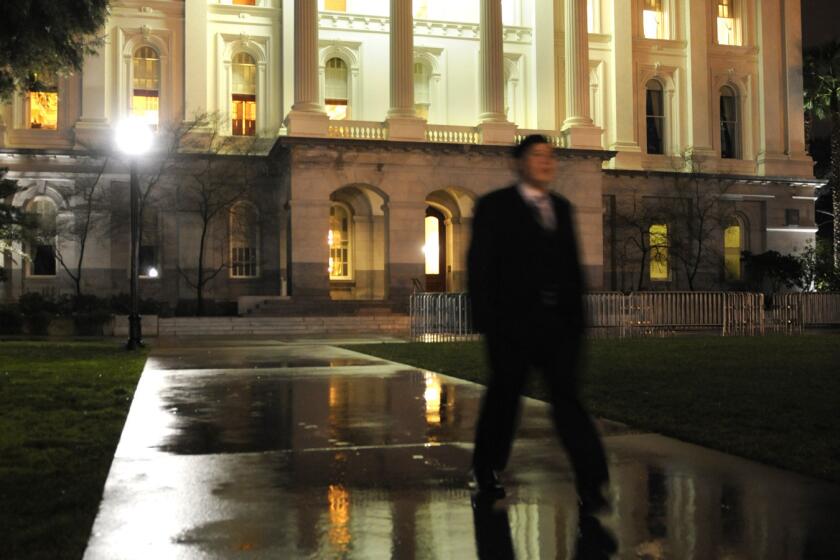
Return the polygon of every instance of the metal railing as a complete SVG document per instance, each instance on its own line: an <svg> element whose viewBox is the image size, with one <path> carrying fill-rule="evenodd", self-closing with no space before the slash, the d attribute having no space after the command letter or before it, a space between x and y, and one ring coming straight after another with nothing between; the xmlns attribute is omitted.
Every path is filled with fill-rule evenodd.
<svg viewBox="0 0 840 560"><path fill-rule="evenodd" d="M768 333L801 334L806 327L840 326L840 294L820 294L798 293L775 294L767 298L763 294L731 292L647 292L624 294L615 292L587 293L584 298L584 309L588 336L599 338L667 336L685 333L703 333L727 336L760 336ZM438 342L474 339L478 336L472 325L468 293L414 293L410 301L411 331L412 340Z"/></svg>

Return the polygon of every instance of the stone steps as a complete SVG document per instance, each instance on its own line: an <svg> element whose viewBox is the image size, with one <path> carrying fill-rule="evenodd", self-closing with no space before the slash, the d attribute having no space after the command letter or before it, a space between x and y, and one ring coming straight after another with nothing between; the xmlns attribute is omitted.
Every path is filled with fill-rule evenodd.
<svg viewBox="0 0 840 560"><path fill-rule="evenodd" d="M295 317L312 316L325 317L348 316L389 316L403 312L393 302L378 300L320 300L268 299L250 308L244 316L251 317Z"/></svg>
<svg viewBox="0 0 840 560"><path fill-rule="evenodd" d="M193 317L161 318L158 323L158 332L160 336L265 335L305 335L328 334L385 334L393 336L406 336L409 331L409 319L408 315L392 314L390 315L328 316L262 317Z"/></svg>

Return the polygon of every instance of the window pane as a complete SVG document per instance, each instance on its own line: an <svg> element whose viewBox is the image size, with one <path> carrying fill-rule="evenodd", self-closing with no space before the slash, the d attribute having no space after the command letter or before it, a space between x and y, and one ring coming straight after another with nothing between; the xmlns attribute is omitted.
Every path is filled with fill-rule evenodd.
<svg viewBox="0 0 840 560"><path fill-rule="evenodd" d="M650 279L656 281L669 280L668 230L667 225L661 224L651 225L649 232L650 254Z"/></svg>
<svg viewBox="0 0 840 560"><path fill-rule="evenodd" d="M725 249L724 253L726 278L729 280L740 280L741 276L741 228L737 225L732 225L725 229L724 238Z"/></svg>
<svg viewBox="0 0 840 560"><path fill-rule="evenodd" d="M425 243L423 249L425 256L425 274L435 275L440 274L439 265L440 256L439 237L439 221L437 217L431 216L425 217Z"/></svg>
<svg viewBox="0 0 840 560"><path fill-rule="evenodd" d="M328 232L329 258L328 268L330 279L349 279L351 275L349 266L350 244L350 240L349 227L350 217L346 209L341 206L336 205L331 208L330 217L330 228Z"/></svg>
<svg viewBox="0 0 840 560"><path fill-rule="evenodd" d="M720 104L721 126L721 157L725 159L736 159L739 157L738 148L739 135L737 115L737 98L734 94L734 91L727 87L721 90Z"/></svg>
<svg viewBox="0 0 840 560"><path fill-rule="evenodd" d="M337 104L335 100L327 100L325 107L329 119L334 120L347 120L348 116L348 108L346 103L341 104Z"/></svg>
<svg viewBox="0 0 840 560"><path fill-rule="evenodd" d="M662 85L655 81L648 83L646 91L647 141L647 154L664 154L664 110Z"/></svg>
<svg viewBox="0 0 840 560"><path fill-rule="evenodd" d="M255 135L256 117L256 105L255 96L251 95L234 94L231 107L231 119L232 134L236 135L251 136Z"/></svg>
<svg viewBox="0 0 840 560"><path fill-rule="evenodd" d="M324 0L324 9L328 11L346 12L346 0Z"/></svg>
<svg viewBox="0 0 840 560"><path fill-rule="evenodd" d="M58 93L50 91L29 91L29 100L30 128L37 129L48 129L53 130L57 128Z"/></svg>
<svg viewBox="0 0 840 560"><path fill-rule="evenodd" d="M338 58L332 58L326 62L325 73L325 96L327 99L348 100L348 73L347 66L344 61Z"/></svg>
<svg viewBox="0 0 840 560"><path fill-rule="evenodd" d="M55 249L53 245L46 245L42 244L35 247L32 265L32 275L41 276L54 276L56 273L56 266Z"/></svg>

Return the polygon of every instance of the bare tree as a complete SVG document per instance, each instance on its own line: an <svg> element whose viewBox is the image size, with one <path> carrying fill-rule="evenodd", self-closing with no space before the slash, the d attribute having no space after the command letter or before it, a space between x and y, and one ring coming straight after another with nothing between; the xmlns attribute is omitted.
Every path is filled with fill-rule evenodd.
<svg viewBox="0 0 840 560"><path fill-rule="evenodd" d="M629 201L625 200L618 202L616 210L616 225L618 232L616 238L620 240L617 255L622 271L622 279L626 268L629 264L637 269L638 275L635 288L638 292L644 289L646 265L653 250L650 243L650 227L660 221L657 215L656 208L651 199L641 197L633 190Z"/></svg>
<svg viewBox="0 0 840 560"><path fill-rule="evenodd" d="M210 118L211 131L191 135L178 158L178 183L176 189L176 204L178 211L197 218L198 242L196 249L196 270L190 271L178 266L179 274L196 293L196 313L202 316L205 312L205 287L230 265L229 251L224 250L224 241L217 252L222 256L212 266L208 266L208 249L212 242L212 228L218 224L223 224L230 211L238 202L249 199L258 184L267 174L267 164L265 156L267 144L257 137L224 136L219 132L221 127L218 119Z"/></svg>
<svg viewBox="0 0 840 560"><path fill-rule="evenodd" d="M96 164L96 170L92 173L80 176L75 182L66 195L69 202L70 218L56 223L56 232L49 232L62 242L55 243L55 257L72 282L77 297L82 295L82 278L84 270L83 264L89 241L96 230L103 228L102 197L101 179L109 160L107 156L101 156ZM75 253L64 251L63 246L69 242L75 249Z"/></svg>
<svg viewBox="0 0 840 560"><path fill-rule="evenodd" d="M721 259L721 253L714 241L719 239L729 217L728 208L723 202L723 197L731 187L731 182L701 176L701 163L695 156L686 155L686 165L691 171L687 174L676 174L674 183L672 196L660 199L659 211L671 226L668 244L669 253L678 264L685 276L690 290L695 291L698 273L705 268L718 270Z"/></svg>

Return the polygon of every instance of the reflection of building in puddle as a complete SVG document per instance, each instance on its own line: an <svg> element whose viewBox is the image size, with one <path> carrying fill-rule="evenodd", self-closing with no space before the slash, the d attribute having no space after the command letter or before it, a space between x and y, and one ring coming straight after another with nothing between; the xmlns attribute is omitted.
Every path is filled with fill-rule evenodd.
<svg viewBox="0 0 840 560"><path fill-rule="evenodd" d="M340 552L347 552L352 538L349 527L350 515L350 499L349 492L341 485L329 485L328 490L329 518L330 523L329 536L330 542L335 549Z"/></svg>
<svg viewBox="0 0 840 560"><path fill-rule="evenodd" d="M425 409L425 415L427 424L431 426L436 426L451 423L453 419L450 409L454 407L455 401L454 386L442 384L440 376L431 372L424 372L425 389L424 393Z"/></svg>

